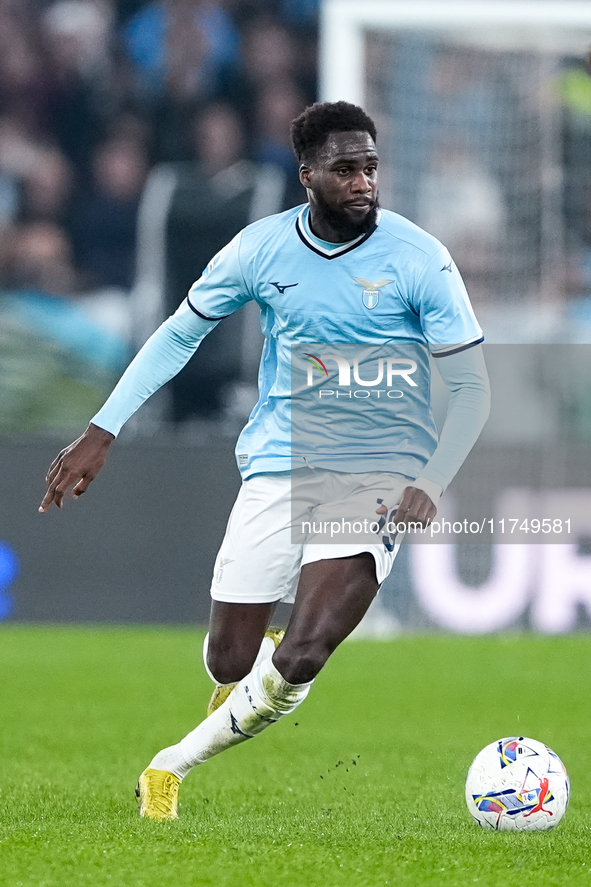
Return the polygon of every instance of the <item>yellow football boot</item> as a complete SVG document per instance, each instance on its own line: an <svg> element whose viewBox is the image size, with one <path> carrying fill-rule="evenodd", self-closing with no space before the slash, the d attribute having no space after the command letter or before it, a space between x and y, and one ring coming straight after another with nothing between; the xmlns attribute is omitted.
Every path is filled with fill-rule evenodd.
<svg viewBox="0 0 591 887"><path fill-rule="evenodd" d="M218 708L222 705L236 686L236 683L227 685L216 686L210 699L207 706L207 715L208 717Z"/></svg>
<svg viewBox="0 0 591 887"><path fill-rule="evenodd" d="M267 637L273 640L276 649L278 647L285 634L285 629L269 628L265 633L264 637Z"/></svg>
<svg viewBox="0 0 591 887"><path fill-rule="evenodd" d="M157 820L172 820L178 818L178 796L180 781L177 776L167 771L148 768L140 775L136 790L136 796L140 801L139 816Z"/></svg>
<svg viewBox="0 0 591 887"><path fill-rule="evenodd" d="M207 708L207 716L211 715L216 709L224 703L236 685L235 684L216 686L210 699ZM270 628L265 633L264 637L272 640L276 649L281 641L285 633L285 629Z"/></svg>

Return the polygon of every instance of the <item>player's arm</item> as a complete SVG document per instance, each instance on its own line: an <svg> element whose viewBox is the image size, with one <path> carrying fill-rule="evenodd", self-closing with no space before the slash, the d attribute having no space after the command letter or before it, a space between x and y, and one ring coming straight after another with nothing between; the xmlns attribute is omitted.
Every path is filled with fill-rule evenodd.
<svg viewBox="0 0 591 887"><path fill-rule="evenodd" d="M94 417L82 436L59 454L50 467L47 477L48 489L39 509L43 513L53 504L62 507L65 496L71 493L75 498L84 493L104 463L110 446L127 420L153 393L177 374L185 365L206 335L226 316L234 312L252 298L249 287L242 273L240 258L241 233L239 234L214 257L201 277L192 287L187 298L175 313L160 326L134 358L104 405Z"/></svg>
<svg viewBox="0 0 591 887"><path fill-rule="evenodd" d="M487 373L481 346L483 336L474 314L463 280L445 247L441 247L425 265L409 294L410 303L419 316L426 340L432 343L445 343L431 346L436 365L450 394L446 418L436 450L416 481L404 491L397 513L397 520L409 521L413 519L425 525L434 518L439 498L459 469L477 439L488 416L490 408L490 392ZM464 343L452 347L446 343Z"/></svg>
<svg viewBox="0 0 591 887"><path fill-rule="evenodd" d="M478 344L458 352L439 357L434 352L435 364L449 392L449 398L446 416L436 449L415 483L429 492L436 483L440 489L439 496L443 493L464 462L477 440L489 416L491 399L489 381L482 346Z"/></svg>
<svg viewBox="0 0 591 887"><path fill-rule="evenodd" d="M405 489L396 512L396 523L416 522L426 526L435 518L439 499L465 460L477 440L488 417L490 409L490 387L482 347L479 343L464 350L436 358L436 365L449 392L449 398L446 416L437 447L419 477ZM379 513L386 513L383 505Z"/></svg>
<svg viewBox="0 0 591 887"><path fill-rule="evenodd" d="M48 487L39 509L42 514L53 504L62 507L64 499L70 492L75 499L83 494L105 463L109 447L127 420L151 395L180 371L187 362L205 336L217 325L218 321L203 318L193 310L186 299L175 314L168 318L148 340L130 364L101 410L94 416L85 432L75 441L59 453L49 469L46 479Z"/></svg>

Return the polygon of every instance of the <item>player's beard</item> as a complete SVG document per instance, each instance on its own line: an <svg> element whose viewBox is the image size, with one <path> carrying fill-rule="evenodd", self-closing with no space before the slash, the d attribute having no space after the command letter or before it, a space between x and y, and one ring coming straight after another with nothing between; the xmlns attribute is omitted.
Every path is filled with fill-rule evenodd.
<svg viewBox="0 0 591 887"><path fill-rule="evenodd" d="M377 223L377 214L379 207L379 195L372 201L366 215L358 223L343 211L335 209L326 202L320 193L315 194L315 214L318 220L330 226L343 243L373 231Z"/></svg>

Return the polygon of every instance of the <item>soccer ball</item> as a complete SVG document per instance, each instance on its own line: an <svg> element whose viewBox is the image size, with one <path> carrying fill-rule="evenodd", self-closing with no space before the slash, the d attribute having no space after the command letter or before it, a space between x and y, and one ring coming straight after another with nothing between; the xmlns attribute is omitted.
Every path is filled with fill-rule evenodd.
<svg viewBox="0 0 591 887"><path fill-rule="evenodd" d="M552 828L560 821L566 810L569 801L570 785L566 770L560 758L542 742L523 737L502 738L485 747L475 758L468 772L466 783L466 802L470 813L477 823L484 828L500 830L544 830Z"/></svg>

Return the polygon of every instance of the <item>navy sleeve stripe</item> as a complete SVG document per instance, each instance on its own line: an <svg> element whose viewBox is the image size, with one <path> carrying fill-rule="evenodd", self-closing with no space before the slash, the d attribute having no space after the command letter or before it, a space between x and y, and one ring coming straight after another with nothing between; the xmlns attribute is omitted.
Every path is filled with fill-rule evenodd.
<svg viewBox="0 0 591 887"><path fill-rule="evenodd" d="M484 340L484 335L479 337L479 338L469 342L443 350L435 352L431 352L432 357L437 358L443 357L458 353L483 342Z"/></svg>
<svg viewBox="0 0 591 887"><path fill-rule="evenodd" d="M219 317L213 318L205 315L201 312L193 305L187 296L187 302L191 310L201 318L207 321L214 322L218 321L225 318L230 315L226 315Z"/></svg>

